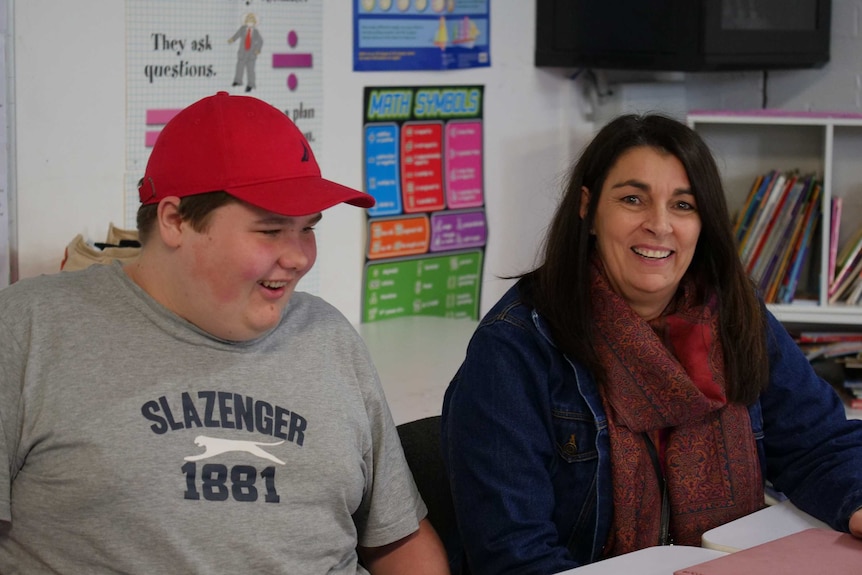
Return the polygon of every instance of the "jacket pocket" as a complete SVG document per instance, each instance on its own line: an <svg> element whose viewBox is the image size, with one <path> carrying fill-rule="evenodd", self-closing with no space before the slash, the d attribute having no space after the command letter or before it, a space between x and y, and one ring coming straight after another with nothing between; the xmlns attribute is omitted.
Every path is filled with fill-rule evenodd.
<svg viewBox="0 0 862 575"><path fill-rule="evenodd" d="M567 463L583 462L597 458L595 435L596 435L595 424L591 415L559 409L552 408L551 411L555 448L560 458Z"/></svg>

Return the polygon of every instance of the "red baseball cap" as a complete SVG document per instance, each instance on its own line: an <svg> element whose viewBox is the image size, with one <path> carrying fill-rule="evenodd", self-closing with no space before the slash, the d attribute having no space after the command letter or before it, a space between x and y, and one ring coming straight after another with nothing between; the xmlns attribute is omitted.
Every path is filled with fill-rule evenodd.
<svg viewBox="0 0 862 575"><path fill-rule="evenodd" d="M223 191L254 206L282 215L297 216L312 214L342 202L368 209L376 203L373 196L322 178L320 170L307 140L293 122L282 111L259 99L220 92L196 102L184 109L166 124L155 142L139 190L142 205L154 204L169 196L183 197L217 191Z"/></svg>

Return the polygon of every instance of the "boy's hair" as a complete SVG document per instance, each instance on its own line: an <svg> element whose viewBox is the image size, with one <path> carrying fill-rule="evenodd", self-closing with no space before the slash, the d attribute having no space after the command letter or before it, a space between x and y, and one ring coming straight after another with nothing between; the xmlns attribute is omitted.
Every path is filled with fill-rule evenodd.
<svg viewBox="0 0 862 575"><path fill-rule="evenodd" d="M194 230L200 232L205 231L209 223L210 216L215 209L228 204L240 201L223 191L216 191L208 193L192 195L180 199L179 212L183 220L189 222ZM142 245L146 244L155 226L158 204L148 204L139 207L136 217L139 240Z"/></svg>

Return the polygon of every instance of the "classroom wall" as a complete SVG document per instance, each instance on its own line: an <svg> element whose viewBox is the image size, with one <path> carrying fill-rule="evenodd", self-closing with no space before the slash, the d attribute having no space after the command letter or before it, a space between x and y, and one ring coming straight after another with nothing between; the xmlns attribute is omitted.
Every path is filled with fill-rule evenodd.
<svg viewBox="0 0 862 575"><path fill-rule="evenodd" d="M322 65L324 93L322 146L315 151L325 176L351 186L362 186L361 90L367 85L483 84L485 88L485 191L489 233L481 307L485 312L512 282L497 278L529 269L558 196L562 177L571 160L593 133L595 114L604 104L582 74L571 80L572 70L534 68L534 3L529 0L491 0L491 68L441 72L352 72L352 11L347 0L322 0L324 25ZM15 91L10 102L15 118L17 216L19 277L56 272L65 246L78 232L91 241L103 240L109 222L124 223L123 188L125 121L125 2L116 0L13 0ZM833 0L832 62L821 70L672 75L672 81L684 83L688 108L755 108L763 105L788 109L862 111L862 71L858 0ZM356 323L359 319L365 217L359 209L341 206L328 210L318 232L320 293ZM642 75L617 73L614 82L643 81Z"/></svg>
<svg viewBox="0 0 862 575"><path fill-rule="evenodd" d="M103 240L109 221L122 225L125 118L125 85L124 2L115 0L80 0L74 3L51 0L16 0L14 17L17 113L19 277L56 272L65 246L78 232L91 241ZM501 293L506 282L494 279L494 275L518 273L531 264L536 244L554 204L558 174L571 155L576 136L589 132L589 124L579 118L577 86L561 74L532 67L533 5L522 0L494 0L492 16L492 67L467 71L398 73L352 73L352 11L347 0L323 0L324 32L322 65L324 90L322 147L315 150L325 177L356 187L362 186L362 90L365 85L412 85L474 83L485 85L485 184L490 232L483 305ZM353 322L358 322L364 242L364 214L356 208L341 206L328 210L318 232L318 267L320 294L341 309Z"/></svg>
<svg viewBox="0 0 862 575"><path fill-rule="evenodd" d="M362 183L362 91L364 86L391 85L484 84L484 182L489 234L482 291L481 309L487 310L511 282L496 278L524 271L533 263L536 246L557 200L558 181L572 155L593 128L580 112L581 95L578 86L559 70L549 71L533 67L534 9L532 0L491 0L491 67L441 72L352 72L352 11L344 8L347 0L324 0L324 137L322 170L338 181L358 186ZM318 236L321 249L320 285L325 297L358 322L362 251L345 249L345 241L362 243L364 217L343 206L337 214L326 214L330 222L338 217L339 227L327 228Z"/></svg>

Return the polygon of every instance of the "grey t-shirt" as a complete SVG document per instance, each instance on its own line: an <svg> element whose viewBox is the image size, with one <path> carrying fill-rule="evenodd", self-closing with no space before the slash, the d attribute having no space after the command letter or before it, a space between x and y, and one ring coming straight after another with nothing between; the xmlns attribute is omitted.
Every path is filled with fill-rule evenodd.
<svg viewBox="0 0 862 575"><path fill-rule="evenodd" d="M342 315L318 297L295 293L278 328L256 340L239 343L218 340L166 310L128 279L118 264L20 281L0 293L0 457L9 464L0 466L0 573L14 573L347 573L364 572L356 563L355 545L381 546L414 532L426 511L410 475L379 381L362 340Z"/></svg>

